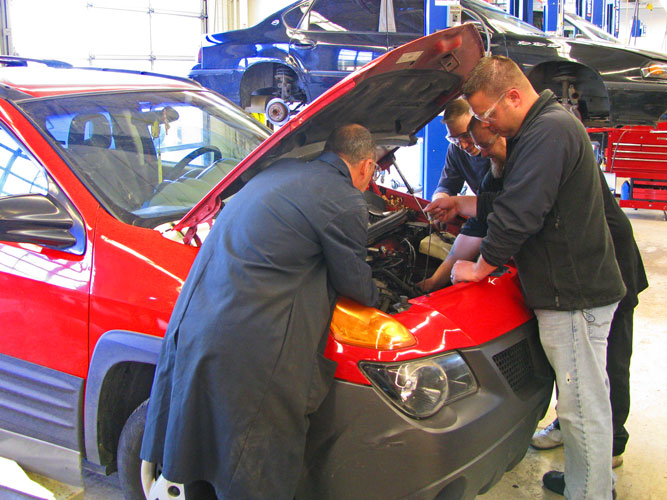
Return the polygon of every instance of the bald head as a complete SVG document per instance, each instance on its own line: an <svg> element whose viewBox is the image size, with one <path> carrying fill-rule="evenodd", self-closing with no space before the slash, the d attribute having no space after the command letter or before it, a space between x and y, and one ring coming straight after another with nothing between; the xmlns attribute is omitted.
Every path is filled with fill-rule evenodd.
<svg viewBox="0 0 667 500"><path fill-rule="evenodd" d="M345 162L349 169L353 185L359 190L366 191L375 171L376 166L375 159L375 143L369 130L358 124L349 124L337 128L330 135L325 144L324 151L329 151L335 153Z"/></svg>
<svg viewBox="0 0 667 500"><path fill-rule="evenodd" d="M366 159L370 158L374 160L375 152L375 145L370 131L361 125L357 124L349 124L336 128L330 135L325 144L324 151L330 151L335 153L350 164L355 164Z"/></svg>

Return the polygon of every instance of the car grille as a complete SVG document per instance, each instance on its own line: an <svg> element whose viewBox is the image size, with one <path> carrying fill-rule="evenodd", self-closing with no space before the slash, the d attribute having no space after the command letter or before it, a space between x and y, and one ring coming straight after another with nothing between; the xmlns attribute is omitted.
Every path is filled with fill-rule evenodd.
<svg viewBox="0 0 667 500"><path fill-rule="evenodd" d="M493 360L515 393L517 393L534 377L534 371L528 341L524 339L505 350L493 356Z"/></svg>

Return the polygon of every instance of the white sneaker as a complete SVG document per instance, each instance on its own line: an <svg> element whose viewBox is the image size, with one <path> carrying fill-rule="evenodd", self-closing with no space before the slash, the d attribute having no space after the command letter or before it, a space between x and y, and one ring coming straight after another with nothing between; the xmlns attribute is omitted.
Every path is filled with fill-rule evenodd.
<svg viewBox="0 0 667 500"><path fill-rule="evenodd" d="M536 432L533 436L530 443L534 448L542 450L555 448L563 444L562 435L560 429L556 427L555 422L553 422L543 429Z"/></svg>

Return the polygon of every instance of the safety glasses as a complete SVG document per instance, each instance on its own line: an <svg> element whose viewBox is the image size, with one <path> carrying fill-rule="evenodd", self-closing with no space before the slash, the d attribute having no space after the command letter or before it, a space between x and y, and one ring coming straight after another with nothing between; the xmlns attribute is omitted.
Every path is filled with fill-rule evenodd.
<svg viewBox="0 0 667 500"><path fill-rule="evenodd" d="M495 110L498 105L504 98L511 89L508 89L500 95L500 96L489 109L481 115L476 113L474 114L475 118L482 122L487 123L491 123L497 119L492 116Z"/></svg>
<svg viewBox="0 0 667 500"><path fill-rule="evenodd" d="M468 131L466 131L461 134L454 136L453 136L449 134L446 136L447 141L448 141L456 146L460 147L461 145L461 141L463 141L472 142L472 138Z"/></svg>
<svg viewBox="0 0 667 500"><path fill-rule="evenodd" d="M477 148L483 151L488 150L494 145L497 140L499 136L499 134L495 134L489 141L485 142L479 142L475 141L474 144Z"/></svg>

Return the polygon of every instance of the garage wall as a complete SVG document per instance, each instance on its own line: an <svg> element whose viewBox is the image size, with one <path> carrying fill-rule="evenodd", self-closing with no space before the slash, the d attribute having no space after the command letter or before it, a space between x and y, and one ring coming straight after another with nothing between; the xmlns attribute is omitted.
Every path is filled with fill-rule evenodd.
<svg viewBox="0 0 667 500"><path fill-rule="evenodd" d="M640 2L640 6L638 14L639 19L646 25L646 36L635 38L630 38L630 45L645 49L664 53L667 52L667 15L664 7L656 1L652 5L652 10L647 9L647 5ZM622 43L627 44L634 11L634 3L626 4L622 3L621 18L619 33L619 39Z"/></svg>
<svg viewBox="0 0 667 500"><path fill-rule="evenodd" d="M60 59L77 65L135 69L185 75L196 61L202 34L206 32L206 0L7 0L7 13L11 30L11 54L26 57Z"/></svg>
<svg viewBox="0 0 667 500"><path fill-rule="evenodd" d="M258 23L273 13L294 2L296 0L248 0L248 21L250 26Z"/></svg>

